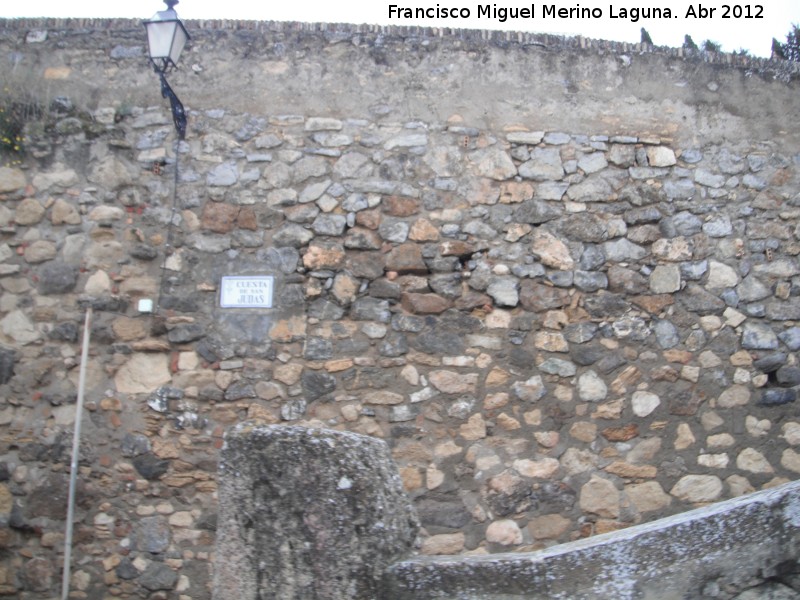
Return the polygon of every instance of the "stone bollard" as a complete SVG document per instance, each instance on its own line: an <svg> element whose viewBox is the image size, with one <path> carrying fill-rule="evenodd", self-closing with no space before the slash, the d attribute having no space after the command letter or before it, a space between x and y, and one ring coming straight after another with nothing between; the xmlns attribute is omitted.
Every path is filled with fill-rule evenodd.
<svg viewBox="0 0 800 600"><path fill-rule="evenodd" d="M381 579L387 566L410 555L420 523L404 489L387 445L382 440L346 432L290 426L274 426L245 422L232 427L226 435L219 468L219 511L213 595L215 600L369 600L381 598Z"/></svg>

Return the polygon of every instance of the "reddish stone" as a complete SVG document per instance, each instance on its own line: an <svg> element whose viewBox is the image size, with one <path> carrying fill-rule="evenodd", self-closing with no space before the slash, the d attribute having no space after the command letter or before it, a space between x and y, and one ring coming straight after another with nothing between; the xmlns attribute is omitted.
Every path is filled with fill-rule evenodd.
<svg viewBox="0 0 800 600"><path fill-rule="evenodd" d="M392 196L384 199L382 202L384 212L389 215L399 217L406 217L416 213L420 209L417 201L411 198L400 197L396 196Z"/></svg>
<svg viewBox="0 0 800 600"><path fill-rule="evenodd" d="M421 246L413 243L406 243L393 248L386 257L385 269L389 271L394 271L400 273L416 273L423 274L428 272L428 268L423 259Z"/></svg>
<svg viewBox="0 0 800 600"><path fill-rule="evenodd" d="M487 295L470 290L466 292L455 301L455 306L460 310L468 311L477 308L481 308L492 305L492 299Z"/></svg>
<svg viewBox="0 0 800 600"><path fill-rule="evenodd" d="M203 211L202 220L202 228L218 233L229 233L234 227L240 207L211 201L206 203Z"/></svg>
<svg viewBox="0 0 800 600"><path fill-rule="evenodd" d="M366 210L358 212L356 216L356 224L360 225L369 229L377 229L382 221L381 213L376 208L371 210Z"/></svg>
<svg viewBox="0 0 800 600"><path fill-rule="evenodd" d="M603 430L602 434L608 441L617 442L625 442L638 436L638 426L635 424L629 424L621 427L610 427Z"/></svg>
<svg viewBox="0 0 800 600"><path fill-rule="evenodd" d="M526 310L534 312L540 312L563 307L569 305L571 300L568 290L549 286L530 280L524 280L520 286L519 299L521 304Z"/></svg>
<svg viewBox="0 0 800 600"><path fill-rule="evenodd" d="M318 269L337 269L341 267L344 262L345 256L344 248L338 244L317 242L310 245L307 252L303 257L303 263L306 268L315 270Z"/></svg>
<svg viewBox="0 0 800 600"><path fill-rule="evenodd" d="M672 305L674 302L674 298L669 294L662 294L658 295L636 296L631 299L633 303L651 314L657 314L663 311L668 306Z"/></svg>
<svg viewBox="0 0 800 600"><path fill-rule="evenodd" d="M255 210L251 207L247 206L241 208L237 217L236 222L239 228L254 231L258 229L258 222Z"/></svg>
<svg viewBox="0 0 800 600"><path fill-rule="evenodd" d="M442 256L471 256L475 251L474 245L458 240L448 240L439 245L439 250Z"/></svg>
<svg viewBox="0 0 800 600"><path fill-rule="evenodd" d="M405 310L414 314L439 314L450 308L452 304L450 301L436 294L403 293L401 299L401 304Z"/></svg>

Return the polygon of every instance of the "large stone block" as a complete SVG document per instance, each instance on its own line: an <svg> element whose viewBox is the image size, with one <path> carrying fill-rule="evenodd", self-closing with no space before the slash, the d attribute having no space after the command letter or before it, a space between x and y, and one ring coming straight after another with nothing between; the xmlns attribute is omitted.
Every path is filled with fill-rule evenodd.
<svg viewBox="0 0 800 600"><path fill-rule="evenodd" d="M379 598L383 569L410 554L418 529L418 519L404 490L388 446L381 440L351 433L289 426L267 426L245 421L228 431L219 466L219 513L214 589L215 600L253 600L257 598L346 600Z"/></svg>

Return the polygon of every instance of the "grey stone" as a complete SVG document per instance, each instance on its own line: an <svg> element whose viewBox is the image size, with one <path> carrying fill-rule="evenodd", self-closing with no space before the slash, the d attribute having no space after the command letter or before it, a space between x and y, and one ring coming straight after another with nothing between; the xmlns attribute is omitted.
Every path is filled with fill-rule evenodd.
<svg viewBox="0 0 800 600"><path fill-rule="evenodd" d="M210 186L230 187L238 181L239 175L236 163L230 162L220 164L209 172L206 178L206 184Z"/></svg>
<svg viewBox="0 0 800 600"><path fill-rule="evenodd" d="M581 256L579 264L581 268L586 271L590 271L597 270L605 264L606 260L606 255L601 245L587 244Z"/></svg>
<svg viewBox="0 0 800 600"><path fill-rule="evenodd" d="M514 222L521 223L526 223L538 225L555 219L561 216L561 210L557 207L547 202L540 200L529 200L518 207L514 212Z"/></svg>
<svg viewBox="0 0 800 600"><path fill-rule="evenodd" d="M657 320L654 325L653 330L656 336L656 340L660 347L664 349L673 348L680 343L680 339L678 330L672 322L665 320Z"/></svg>
<svg viewBox="0 0 800 600"><path fill-rule="evenodd" d="M778 334L779 340L784 343L789 350L794 351L800 350L800 327L791 327ZM0 382L3 380L0 377Z"/></svg>
<svg viewBox="0 0 800 600"><path fill-rule="evenodd" d="M573 281L575 287L584 292L594 292L603 289L607 289L609 285L608 278L605 273L599 272L575 271Z"/></svg>
<svg viewBox="0 0 800 600"><path fill-rule="evenodd" d="M664 181L663 189L665 194L669 200L688 200L694 197L696 191L694 182L689 179L670 180L672 179Z"/></svg>
<svg viewBox="0 0 800 600"><path fill-rule="evenodd" d="M666 238L682 237L690 237L701 232L703 223L698 217L689 212L683 211L663 220L660 225L662 232Z"/></svg>
<svg viewBox="0 0 800 600"><path fill-rule="evenodd" d="M723 175L716 174L706 169L700 168L696 169L694 179L698 184L713 188L721 188L725 183L726 177Z"/></svg>
<svg viewBox="0 0 800 600"><path fill-rule="evenodd" d="M744 278L736 288L736 292L739 298L742 302L754 302L768 297L772 295L771 290L759 280L756 276L751 274Z"/></svg>
<svg viewBox="0 0 800 600"><path fill-rule="evenodd" d="M742 348L750 350L774 350L778 349L778 338L770 326L764 323L748 321L743 325L742 340Z"/></svg>
<svg viewBox="0 0 800 600"><path fill-rule="evenodd" d="M702 229L709 237L716 237L718 238L730 236L733 232L733 227L729 217L726 215L721 215L713 218L703 224Z"/></svg>
<svg viewBox="0 0 800 600"><path fill-rule="evenodd" d="M538 365L539 370L546 373L563 377L571 377L575 375L577 371L577 367L573 362L556 358L549 358Z"/></svg>
<svg viewBox="0 0 800 600"><path fill-rule="evenodd" d="M515 307L519 302L519 284L516 278L507 277L503 277L493 280L487 289L487 294L492 297L497 305L503 307Z"/></svg>
<svg viewBox="0 0 800 600"><path fill-rule="evenodd" d="M371 298L359 298L353 304L350 311L351 317L355 320L377 321L384 323L388 323L391 318L391 314L388 301Z"/></svg>
<svg viewBox="0 0 800 600"><path fill-rule="evenodd" d="M141 552L147 552L155 554L159 554L165 552L168 548L171 542L171 533L169 525L166 519L160 516L139 518L134 524L131 535L133 548Z"/></svg>
<svg viewBox="0 0 800 600"><path fill-rule="evenodd" d="M531 159L521 165L518 170L521 177L538 181L556 181L561 179L564 175L564 170L559 150L550 148L534 148L531 154Z"/></svg>
<svg viewBox="0 0 800 600"><path fill-rule="evenodd" d="M273 236L273 243L279 247L287 247L299 248L307 244L314 238L314 233L300 225L290 223L281 227Z"/></svg>
<svg viewBox="0 0 800 600"><path fill-rule="evenodd" d="M603 249L606 255L607 260L614 262L628 262L641 260L649 254L648 250L638 245L631 242L624 238L603 243Z"/></svg>
<svg viewBox="0 0 800 600"><path fill-rule="evenodd" d="M342 600L382 597L382 580L384 568L411 554L419 523L411 503L405 493L387 445L380 440L347 432L280 426L258 426L246 422L228 431L219 469L219 513L213 597L252 600L261 597L304 600L315 597Z"/></svg>
<svg viewBox="0 0 800 600"><path fill-rule="evenodd" d="M702 261L686 262L680 262L681 279L695 281L701 279L708 270L709 266L707 259Z"/></svg>

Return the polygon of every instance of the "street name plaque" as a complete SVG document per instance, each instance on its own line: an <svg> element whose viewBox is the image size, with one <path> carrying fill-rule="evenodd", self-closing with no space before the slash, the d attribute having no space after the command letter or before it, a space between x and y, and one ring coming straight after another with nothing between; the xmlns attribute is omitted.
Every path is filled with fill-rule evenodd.
<svg viewBox="0 0 800 600"><path fill-rule="evenodd" d="M220 307L225 308L272 308L273 298L274 278L270 276L226 276L221 278Z"/></svg>

